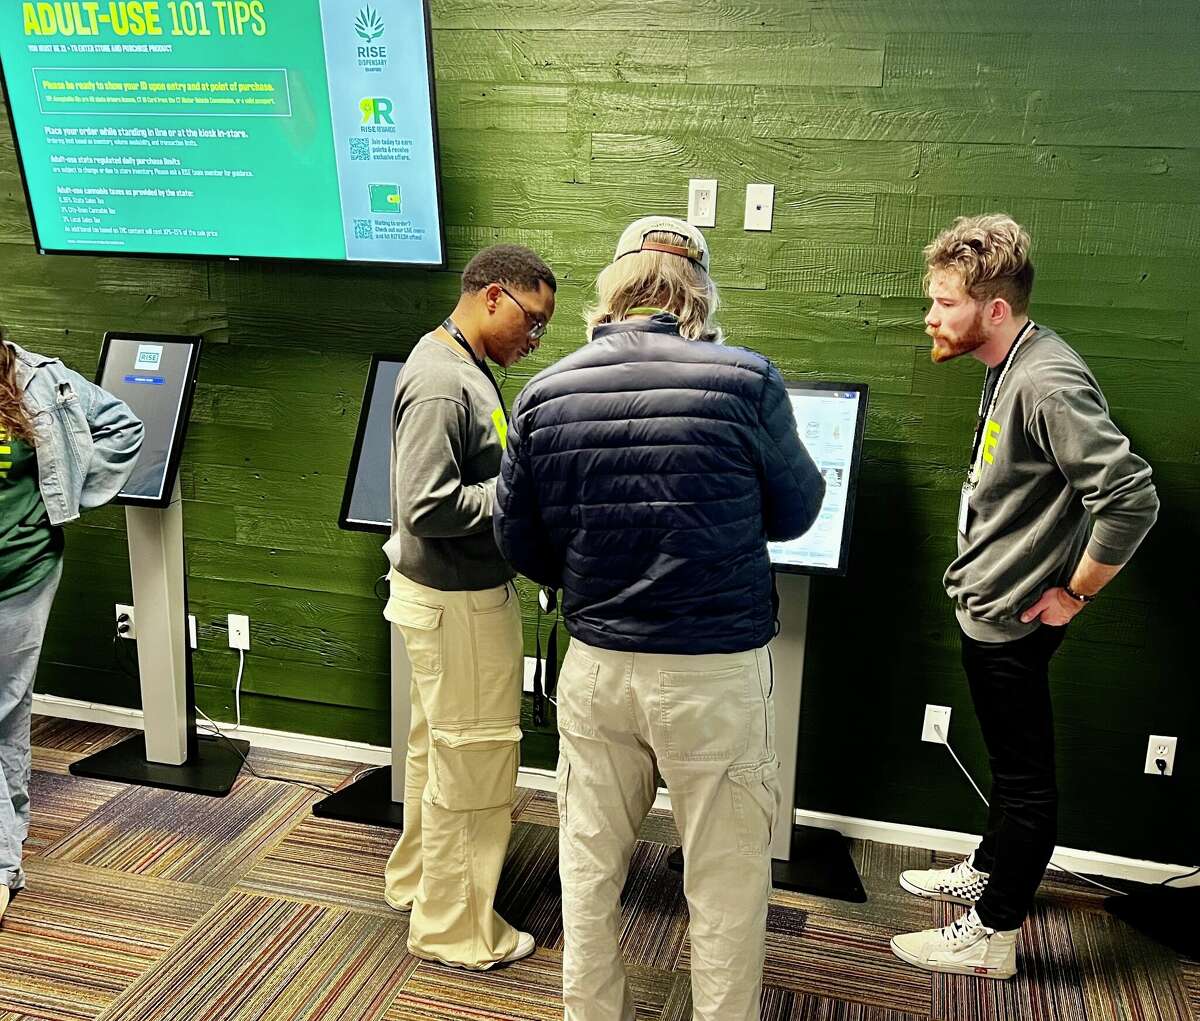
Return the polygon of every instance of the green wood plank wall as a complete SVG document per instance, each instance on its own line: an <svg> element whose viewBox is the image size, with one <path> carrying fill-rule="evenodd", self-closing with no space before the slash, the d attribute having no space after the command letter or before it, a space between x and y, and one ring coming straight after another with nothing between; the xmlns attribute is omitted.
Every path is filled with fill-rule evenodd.
<svg viewBox="0 0 1200 1021"><path fill-rule="evenodd" d="M647 211L684 212L687 178L716 176L722 185L712 249L731 339L767 352L792 377L850 377L871 383L872 397L851 577L815 582L799 786L804 807L852 816L978 831L984 814L943 750L916 740L927 701L954 706L953 741L977 772L986 762L957 660L955 624L940 586L981 374L973 361L933 368L921 332L920 246L956 214L1004 208L1032 229L1038 274L1033 315L1059 329L1091 361L1120 423L1154 465L1164 506L1160 523L1133 565L1073 627L1055 668L1065 844L1163 861L1200 860L1200 727L1190 629L1197 609L1192 563L1200 504L1200 61L1200 7L1192 0L1017 0L1001 5L942 0L437 0L432 2L451 269L484 244L511 239L540 249L562 278L558 316L538 356L509 375L508 391L581 343L580 309L622 226ZM249 613L254 639L246 673L245 720L258 725L386 744L387 636L371 586L382 566L377 537L342 533L334 523L370 353L404 352L454 301L456 273L36 256L9 136L0 134L0 317L16 339L91 374L105 328L201 332L207 340L183 474L192 607L201 624L197 671L203 708L228 720L236 661L225 645L225 614ZM67 578L52 621L38 688L66 696L135 706L138 689L111 654L112 604L130 597L122 512L108 508L69 530ZM756 236L741 231L741 196L751 180L777 184L775 232ZM1179 735L1178 776L1166 782L1140 773L1148 733ZM527 727L526 762L549 765L554 735Z"/></svg>

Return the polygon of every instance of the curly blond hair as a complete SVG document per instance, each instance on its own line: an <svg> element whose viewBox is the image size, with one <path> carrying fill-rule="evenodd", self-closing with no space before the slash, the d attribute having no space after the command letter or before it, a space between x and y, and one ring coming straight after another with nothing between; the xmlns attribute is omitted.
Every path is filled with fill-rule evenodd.
<svg viewBox="0 0 1200 1021"><path fill-rule="evenodd" d="M1029 255L1032 240L1024 228L1006 214L995 213L968 217L960 217L923 250L927 270L924 283L927 288L932 273L939 270L952 270L959 274L967 294L975 300L1005 299L1017 315L1027 312L1034 279L1034 268Z"/></svg>
<svg viewBox="0 0 1200 1021"><path fill-rule="evenodd" d="M720 303L717 285L700 265L676 255L653 251L640 251L624 256L604 268L596 279L596 302L583 310L589 338L597 325L624 320L631 310L640 306L656 306L672 312L678 317L680 335L686 339L723 343L723 331L714 318ZM657 231L646 235L646 241L675 245L686 243L688 239L671 232Z"/></svg>

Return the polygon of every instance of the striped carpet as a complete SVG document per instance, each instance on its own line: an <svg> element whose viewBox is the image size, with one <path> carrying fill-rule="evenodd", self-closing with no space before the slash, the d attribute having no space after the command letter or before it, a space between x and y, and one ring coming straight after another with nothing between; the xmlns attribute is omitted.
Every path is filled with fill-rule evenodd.
<svg viewBox="0 0 1200 1021"><path fill-rule="evenodd" d="M382 871L396 834L389 830L314 818L310 810L316 792L244 774L227 799L213 799L72 777L70 763L125 736L113 728L36 718L34 730L33 822L26 847L29 888L15 901L0 929L0 1021L524 1021L561 1019L562 928L557 870L557 816L551 795L522 790L513 809L514 832L497 906L510 921L534 934L540 948L529 960L487 973L462 972L418 961L406 953L407 920L382 901ZM769 911L762 1019L778 1021L1200 1021L1200 963L1183 960L1105 913L1101 894L1070 877L1050 876L1021 935L1019 977L1007 983L931 975L903 966L889 952L891 934L950 921L954 909L909 897L895 884L898 871L954 860L916 849L857 842L852 849L870 899L858 905L777 890ZM641 1021L691 1021L691 951L681 879L666 863L678 839L670 815L654 814L644 824L623 897L622 944ZM353 764L256 751L251 760L258 772L335 787L352 780L360 768Z"/></svg>

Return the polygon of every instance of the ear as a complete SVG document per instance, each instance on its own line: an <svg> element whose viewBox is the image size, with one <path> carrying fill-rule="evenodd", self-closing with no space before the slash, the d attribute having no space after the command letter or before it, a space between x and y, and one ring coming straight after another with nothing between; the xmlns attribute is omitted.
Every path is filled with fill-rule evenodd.
<svg viewBox="0 0 1200 1021"><path fill-rule="evenodd" d="M1011 317L1011 307L1005 299L1001 298L993 298L989 304L987 318L991 325L996 326L1002 325L1007 319Z"/></svg>
<svg viewBox="0 0 1200 1021"><path fill-rule="evenodd" d="M484 288L482 294L486 309L489 314L494 314L503 292L501 286L496 283L491 283Z"/></svg>

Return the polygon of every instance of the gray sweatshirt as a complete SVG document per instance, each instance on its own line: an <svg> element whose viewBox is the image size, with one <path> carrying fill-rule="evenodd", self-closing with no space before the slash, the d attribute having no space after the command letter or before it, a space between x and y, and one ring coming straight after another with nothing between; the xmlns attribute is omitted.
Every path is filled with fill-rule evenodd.
<svg viewBox="0 0 1200 1021"><path fill-rule="evenodd" d="M1038 624L1023 624L1018 617L1050 587L1068 583L1085 550L1099 563L1118 566L1129 559L1156 520L1159 504L1147 462L1131 451L1129 441L1113 423L1100 387L1081 357L1054 332L1039 325L1016 351L992 416L985 423L978 459L978 484L968 498L966 533L958 532L958 555L943 577L947 593L955 602L959 623L969 637L986 642L1010 641L1031 633Z"/></svg>
<svg viewBox="0 0 1200 1021"><path fill-rule="evenodd" d="M444 591L478 590L502 585L515 576L494 543L492 520L496 479L500 469L506 424L498 396L491 382L469 356L428 333L416 344L398 378L392 416L391 496L392 534L383 547L394 570L421 584Z"/></svg>

